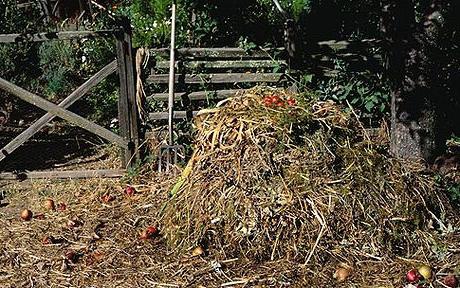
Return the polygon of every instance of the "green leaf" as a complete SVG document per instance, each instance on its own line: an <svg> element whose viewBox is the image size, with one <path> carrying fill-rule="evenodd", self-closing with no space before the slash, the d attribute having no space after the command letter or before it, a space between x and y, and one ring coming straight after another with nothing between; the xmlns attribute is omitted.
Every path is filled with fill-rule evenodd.
<svg viewBox="0 0 460 288"><path fill-rule="evenodd" d="M313 78L313 74L306 74L308 75L303 75L303 78L302 79L304 84L307 84L312 82Z"/></svg>
<svg viewBox="0 0 460 288"><path fill-rule="evenodd" d="M368 102L365 104L365 108L368 112L372 112L371 111L375 106L376 105L372 102Z"/></svg>

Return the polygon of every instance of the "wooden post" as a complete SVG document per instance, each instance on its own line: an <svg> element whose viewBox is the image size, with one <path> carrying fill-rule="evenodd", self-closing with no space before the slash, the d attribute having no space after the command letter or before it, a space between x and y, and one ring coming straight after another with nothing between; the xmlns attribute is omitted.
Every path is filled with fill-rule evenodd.
<svg viewBox="0 0 460 288"><path fill-rule="evenodd" d="M139 146L139 133L138 129L139 125L139 118L135 89L134 60L131 39L132 34L129 20L126 18L122 18L119 25L121 29L114 34L116 35L118 68L120 83L120 92L118 102L119 127L121 136L129 142L128 146L123 153L122 160L123 166L132 166L140 159Z"/></svg>

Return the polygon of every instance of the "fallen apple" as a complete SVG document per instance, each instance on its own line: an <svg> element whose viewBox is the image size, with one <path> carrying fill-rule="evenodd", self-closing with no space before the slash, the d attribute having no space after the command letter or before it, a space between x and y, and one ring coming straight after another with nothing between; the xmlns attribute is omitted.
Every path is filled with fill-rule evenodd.
<svg viewBox="0 0 460 288"><path fill-rule="evenodd" d="M428 280L432 278L432 270L430 266L426 265L423 265L418 268L418 270L419 274L426 280Z"/></svg>
<svg viewBox="0 0 460 288"><path fill-rule="evenodd" d="M109 194L105 194L101 197L101 201L105 203L108 203L113 201L114 199L115 201L115 197L113 195Z"/></svg>
<svg viewBox="0 0 460 288"><path fill-rule="evenodd" d="M272 105L271 97L269 96L265 96L263 99L264 105L268 107Z"/></svg>
<svg viewBox="0 0 460 288"><path fill-rule="evenodd" d="M406 273L406 278L407 282L411 283L415 283L419 281L420 279L420 275L418 273L416 269L412 269Z"/></svg>
<svg viewBox="0 0 460 288"><path fill-rule="evenodd" d="M32 219L33 215L33 214L30 210L26 209L25 209L21 212L20 216L22 220L23 219L25 221L30 221Z"/></svg>
<svg viewBox="0 0 460 288"><path fill-rule="evenodd" d="M48 210L54 211L55 209L55 204L53 200L51 199L47 199L44 204L45 208Z"/></svg>
<svg viewBox="0 0 460 288"><path fill-rule="evenodd" d="M133 196L136 192L135 188L129 185L125 188L125 194L129 196Z"/></svg>
<svg viewBox="0 0 460 288"><path fill-rule="evenodd" d="M141 232L140 237L140 239L145 240L151 239L152 238L156 236L159 232L158 228L154 226L150 226L145 229L145 230Z"/></svg>
<svg viewBox="0 0 460 288"><path fill-rule="evenodd" d="M154 236L159 232L157 227L153 226L150 226L146 228L146 231L148 235L153 236Z"/></svg>
<svg viewBox="0 0 460 288"><path fill-rule="evenodd" d="M351 273L351 269L343 267L338 267L333 275L333 278L336 279L337 282L341 283L345 281L349 277Z"/></svg>
<svg viewBox="0 0 460 288"><path fill-rule="evenodd" d="M444 278L442 282L445 286L452 288L457 288L459 283L458 284L458 280L455 275L449 275L445 277Z"/></svg>

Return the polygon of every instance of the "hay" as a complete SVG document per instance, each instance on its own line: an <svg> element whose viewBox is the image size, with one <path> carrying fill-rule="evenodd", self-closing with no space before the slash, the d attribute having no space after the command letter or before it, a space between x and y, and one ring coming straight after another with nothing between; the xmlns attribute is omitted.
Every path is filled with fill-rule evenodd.
<svg viewBox="0 0 460 288"><path fill-rule="evenodd" d="M258 88L223 103L215 109L203 111L196 122L194 155L180 176L155 174L155 162L133 170L127 179L96 179L65 181L51 181L43 180L2 185L8 205L0 205L0 287L402 287L405 271L421 263L428 263L434 267L437 281L444 275L455 271L460 262L459 233L460 219L433 180L433 175L420 164L399 162L385 155L386 148L385 133L366 135L352 113L345 113L331 102L317 102L279 90ZM296 106L266 107L262 103L263 95L296 98ZM78 167L106 168L116 164L114 148L112 157L95 159L98 163L78 163ZM345 283L337 283L331 277L338 266L351 267L352 273ZM67 204L67 210L51 212L44 209L43 203L48 197ZM161 234L150 240L140 240L140 232L150 225L158 225ZM41 217L25 223L17 216L26 207ZM139 192L129 198L123 191L126 184L132 184ZM52 236L59 241L54 244L43 244L44 236ZM108 193L116 198L110 203L103 202L102 197ZM71 262L65 255L73 250L77 257ZM79 224L69 228L69 219Z"/></svg>
<svg viewBox="0 0 460 288"><path fill-rule="evenodd" d="M341 262L353 267L359 263L376 262L386 267L394 266L396 259L427 261L434 256L431 248L437 244L452 250L456 244L443 242L440 235L449 231L449 221L458 221L458 217L449 219L451 207L421 163L404 163L391 158L384 153L385 143L371 143L365 131L352 113L347 113L331 102L316 102L279 90L257 88L223 103L220 107L201 113L195 124L196 128L194 150L187 172L175 185L169 203L159 216L169 245L177 249L187 250L200 245L210 250L220 251L226 258L243 257L255 263L282 260L291 265L302 264L316 274L308 282L320 285L331 285L330 276L320 274L324 267L334 267ZM267 107L263 99L268 95L276 95L282 99L295 98L297 103L293 106ZM376 283L386 277L378 274L374 277L368 274L363 283ZM393 269L403 274L404 265Z"/></svg>

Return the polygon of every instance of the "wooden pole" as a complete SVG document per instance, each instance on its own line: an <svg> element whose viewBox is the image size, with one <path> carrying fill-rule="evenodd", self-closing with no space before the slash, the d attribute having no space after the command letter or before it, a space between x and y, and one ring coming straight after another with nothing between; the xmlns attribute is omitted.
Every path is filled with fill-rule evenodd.
<svg viewBox="0 0 460 288"><path fill-rule="evenodd" d="M118 101L119 126L121 136L128 141L129 145L123 154L122 160L123 166L132 166L140 159L139 148L139 114L136 99L135 87L136 87L134 71L134 60L131 39L132 32L129 20L126 18L122 18L120 22L121 31L116 33L118 67L120 83L120 93Z"/></svg>
<svg viewBox="0 0 460 288"><path fill-rule="evenodd" d="M173 0L172 11L171 24L171 39L170 56L169 79L169 87L168 110L169 115L168 120L168 125L169 139L168 143L171 147L173 144L173 119L174 99L174 95L175 73L175 27L176 13L176 4Z"/></svg>

